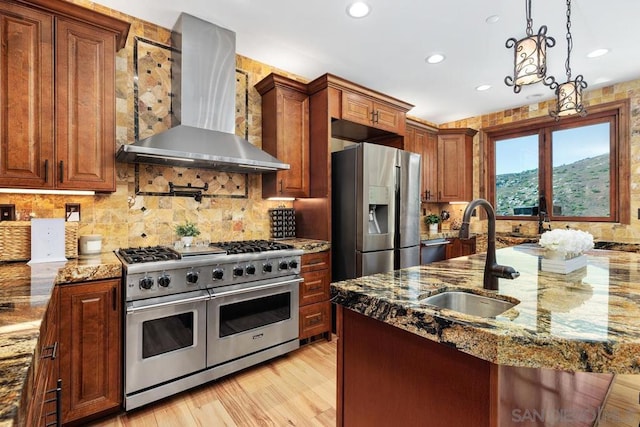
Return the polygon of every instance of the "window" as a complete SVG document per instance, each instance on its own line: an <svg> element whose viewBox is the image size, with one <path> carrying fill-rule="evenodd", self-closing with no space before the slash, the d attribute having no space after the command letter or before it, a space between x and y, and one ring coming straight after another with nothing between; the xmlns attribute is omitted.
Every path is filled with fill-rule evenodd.
<svg viewBox="0 0 640 427"><path fill-rule="evenodd" d="M617 222L629 223L629 183L628 101L593 108L586 117L564 118L558 122L545 118L533 119L514 124L498 126L484 130L487 137L487 198L494 205L498 219L539 219L539 212L551 220Z"/></svg>

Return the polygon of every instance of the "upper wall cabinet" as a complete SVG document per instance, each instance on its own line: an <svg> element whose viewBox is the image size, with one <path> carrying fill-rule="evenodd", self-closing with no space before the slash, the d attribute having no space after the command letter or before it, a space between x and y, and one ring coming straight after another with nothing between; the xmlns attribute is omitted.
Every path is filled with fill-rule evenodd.
<svg viewBox="0 0 640 427"><path fill-rule="evenodd" d="M471 201L473 198L473 137L478 131L468 128L463 129L440 129L438 135L438 151L437 155L438 167L438 180L437 189L439 202Z"/></svg>
<svg viewBox="0 0 640 427"><path fill-rule="evenodd" d="M306 93L306 85L283 76L277 75L272 73L261 81L255 86L262 97L262 149L282 161L290 165L290 170L262 174L262 197L309 197L309 99Z"/></svg>
<svg viewBox="0 0 640 427"><path fill-rule="evenodd" d="M309 94L316 94L328 88L326 93L329 97L328 102L330 108L328 112L332 120L332 137L355 141L377 142L386 145L397 145L399 149L402 144L401 137L405 135L405 129L406 113L413 105L330 74L326 74L309 83Z"/></svg>
<svg viewBox="0 0 640 427"><path fill-rule="evenodd" d="M405 150L417 153L421 155L422 172L421 191L421 200L424 202L437 200L438 167L437 147L438 143L437 129L428 126L418 122L407 120L405 140Z"/></svg>
<svg viewBox="0 0 640 427"><path fill-rule="evenodd" d="M129 27L128 23L67 2L46 0L15 1L0 2L0 67L2 90L0 94L0 109L3 113L0 123L0 186L4 187L79 190L115 191L115 51L124 46Z"/></svg>
<svg viewBox="0 0 640 427"><path fill-rule="evenodd" d="M456 129L442 129L438 130L412 120L407 120L407 133L405 137L405 149L422 155L422 173L421 198L423 202L441 203L472 200L473 190L473 136L478 132L470 128Z"/></svg>

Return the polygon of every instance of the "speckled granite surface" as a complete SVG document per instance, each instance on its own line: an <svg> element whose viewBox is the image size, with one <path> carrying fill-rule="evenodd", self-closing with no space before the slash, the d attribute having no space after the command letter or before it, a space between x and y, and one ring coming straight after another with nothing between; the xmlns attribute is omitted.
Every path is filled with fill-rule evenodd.
<svg viewBox="0 0 640 427"><path fill-rule="evenodd" d="M515 280L500 279L499 291L485 291L482 287L485 253L331 284L332 301L360 313L496 364L538 368L543 367L573 371L629 373L640 373L640 254L626 252L594 250L587 254L588 266L567 275L542 272L538 266L543 251L533 243L497 250L497 263L513 266L522 274ZM496 294L521 301L518 305L493 319L478 318L420 303L421 299L441 291L460 288L479 294Z"/></svg>
<svg viewBox="0 0 640 427"><path fill-rule="evenodd" d="M304 250L306 254L307 253L313 253L326 251L331 249L330 242L320 240L297 238L293 239L288 239L278 240L282 242L293 245L295 248Z"/></svg>
<svg viewBox="0 0 640 427"><path fill-rule="evenodd" d="M123 266L113 253L106 253L97 257L85 259L78 259L60 263L44 263L30 266L25 263L14 263L0 264L0 426L11 425L19 404L22 390L28 375L39 333L40 323L46 310L53 286L59 284L120 277Z"/></svg>

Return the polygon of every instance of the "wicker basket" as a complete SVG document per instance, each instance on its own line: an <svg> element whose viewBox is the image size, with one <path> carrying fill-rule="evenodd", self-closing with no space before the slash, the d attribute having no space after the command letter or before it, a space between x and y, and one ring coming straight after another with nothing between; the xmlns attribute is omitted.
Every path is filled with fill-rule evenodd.
<svg viewBox="0 0 640 427"><path fill-rule="evenodd" d="M2 221L0 224L0 261L18 261L29 260L31 257L31 222L27 221ZM77 241L78 227L78 222L65 222L65 256L69 259L78 257L78 245Z"/></svg>

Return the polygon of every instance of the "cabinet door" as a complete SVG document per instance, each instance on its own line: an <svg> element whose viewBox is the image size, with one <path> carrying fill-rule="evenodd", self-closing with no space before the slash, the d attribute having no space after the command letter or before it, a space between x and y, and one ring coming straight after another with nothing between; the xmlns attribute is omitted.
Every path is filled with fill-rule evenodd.
<svg viewBox="0 0 640 427"><path fill-rule="evenodd" d="M119 278L82 284L63 285L60 289L60 374L63 386L62 409L64 423L80 419L120 407L122 394L121 385L121 308Z"/></svg>
<svg viewBox="0 0 640 427"><path fill-rule="evenodd" d="M387 105L374 102L373 105L373 126L377 128L386 130L401 135L405 135L406 131L405 123L406 119L406 115L404 112Z"/></svg>
<svg viewBox="0 0 640 427"><path fill-rule="evenodd" d="M463 201L471 199L466 195L472 193L472 188L464 188L469 186L466 176L467 162L465 146L465 135L438 135L438 201L442 202Z"/></svg>
<svg viewBox="0 0 640 427"><path fill-rule="evenodd" d="M56 27L56 110L57 114L56 143L57 156L55 167L57 187L63 189L115 191L115 54L115 45L116 41L114 33L84 24L63 19L58 19Z"/></svg>
<svg viewBox="0 0 640 427"><path fill-rule="evenodd" d="M331 323L331 311L330 302L328 301L321 302L300 307L299 320L299 339L305 339L319 334L328 333L328 339L330 339Z"/></svg>
<svg viewBox="0 0 640 427"><path fill-rule="evenodd" d="M302 84L279 75L271 74L256 85L256 88L262 96L262 149L291 166L289 170L263 174L262 181L263 197L298 197L303 198L309 196L310 167L309 150L309 99Z"/></svg>
<svg viewBox="0 0 640 427"><path fill-rule="evenodd" d="M407 124L405 138L405 150L417 153L421 155L422 166L421 199L424 202L437 202L437 181L438 173L437 150L437 135L425 129Z"/></svg>
<svg viewBox="0 0 640 427"><path fill-rule="evenodd" d="M53 186L53 122L54 118L53 83L53 19L52 15L25 8L9 2L1 2L0 7L0 118L0 187L30 187L49 188Z"/></svg>
<svg viewBox="0 0 640 427"><path fill-rule="evenodd" d="M342 119L369 126L373 125L373 103L371 99L365 96L360 95L360 94L343 90L342 95L342 111L341 115Z"/></svg>

